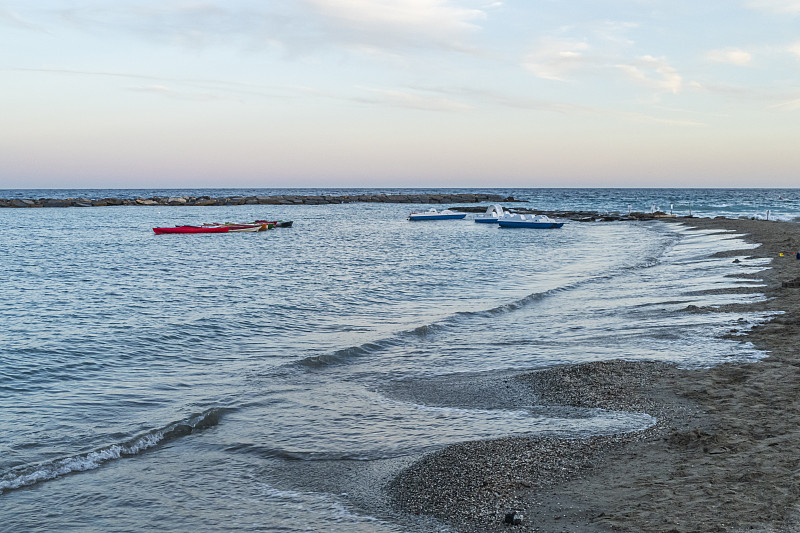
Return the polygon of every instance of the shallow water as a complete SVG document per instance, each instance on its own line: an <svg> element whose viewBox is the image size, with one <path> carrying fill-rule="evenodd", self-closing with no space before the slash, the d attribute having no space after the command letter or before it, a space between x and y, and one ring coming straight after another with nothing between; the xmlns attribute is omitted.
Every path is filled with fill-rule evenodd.
<svg viewBox="0 0 800 533"><path fill-rule="evenodd" d="M454 402L425 405L390 396L389 382L444 382L454 376L529 370L559 364L618 358L672 361L685 366L704 366L732 360L753 362L763 355L747 344L719 338L732 329L745 330L764 316L729 312L692 313L690 306L714 307L760 299L733 291L759 282L730 276L759 271L766 263L740 255L740 261L710 258L717 251L749 248L733 235L659 223L568 224L556 231L511 230L465 221L412 223L404 219L413 205L184 207L0 210L6 253L0 256L0 413L0 514L8 531L264 530L269 531L409 531L415 527L375 510L359 508L315 468L322 462L343 473L354 462L363 465L405 458L455 442L512 435L554 434L569 436L633 431L654 422L644 414L528 407L511 410ZM294 227L258 233L155 236L152 226L265 218L294 219Z"/></svg>

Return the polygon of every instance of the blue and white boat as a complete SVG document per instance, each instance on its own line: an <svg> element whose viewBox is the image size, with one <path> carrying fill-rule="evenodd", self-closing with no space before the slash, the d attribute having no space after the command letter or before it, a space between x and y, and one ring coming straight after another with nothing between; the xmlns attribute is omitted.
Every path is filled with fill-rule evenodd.
<svg viewBox="0 0 800 533"><path fill-rule="evenodd" d="M500 227L512 227L535 228L547 229L554 228L561 228L565 223L559 222L545 215L507 214L498 220Z"/></svg>
<svg viewBox="0 0 800 533"><path fill-rule="evenodd" d="M499 204L495 204L490 206L484 214L476 215L474 221L477 223L497 223L506 213L503 209Z"/></svg>
<svg viewBox="0 0 800 533"><path fill-rule="evenodd" d="M425 212L417 213L411 213L407 219L412 221L423 220L435 220L458 219L462 219L466 217L466 213L459 212L446 209L438 212L434 207Z"/></svg>

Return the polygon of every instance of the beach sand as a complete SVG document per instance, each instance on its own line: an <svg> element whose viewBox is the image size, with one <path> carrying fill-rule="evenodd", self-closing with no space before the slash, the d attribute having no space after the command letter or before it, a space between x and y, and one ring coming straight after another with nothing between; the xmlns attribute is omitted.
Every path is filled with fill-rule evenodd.
<svg viewBox="0 0 800 533"><path fill-rule="evenodd" d="M503 389L498 401L574 406L645 412L657 418L657 424L645 431L616 436L571 440L551 438L509 438L456 444L427 455L404 467L384 487L395 508L412 516L433 517L460 532L528 531L555 532L677 532L800 531L800 286L800 263L793 254L800 250L800 224L746 220L688 218L673 220L701 229L731 229L762 245L745 253L750 256L772 258L771 269L752 274L768 286L751 290L767 294L767 302L730 307L730 311L784 311L781 315L749 332L746 339L770 354L766 359L751 364L725 364L714 368L686 370L659 363L615 361L558 367L528 374L497 378L494 384L481 383L484 390ZM520 525L503 524L505 514L515 508L524 516Z"/></svg>

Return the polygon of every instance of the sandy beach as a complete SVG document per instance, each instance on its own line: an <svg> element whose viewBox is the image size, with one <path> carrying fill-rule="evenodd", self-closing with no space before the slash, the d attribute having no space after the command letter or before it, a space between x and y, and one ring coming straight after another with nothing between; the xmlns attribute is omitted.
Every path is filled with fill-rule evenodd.
<svg viewBox="0 0 800 533"><path fill-rule="evenodd" d="M800 531L800 348L800 263L794 255L800 248L800 224L769 221L689 218L671 220L699 228L734 230L759 246L745 254L772 259L771 268L751 275L764 281L767 301L746 306L730 306L730 311L782 311L773 320L750 331L745 338L735 329L729 335L750 342L769 353L767 358L752 364L726 364L711 369L687 370L660 363L616 361L569 366L502 378L493 385L505 392L497 397L499 402L588 407L645 412L655 417L658 423L646 431L616 436L575 440L516 438L460 443L423 457L400 472L385 488L399 511L433 517L461 532L530 531L551 532L676 532ZM504 524L504 517L513 509L523 516L519 525ZM705 310L693 308L686 311L701 313Z"/></svg>

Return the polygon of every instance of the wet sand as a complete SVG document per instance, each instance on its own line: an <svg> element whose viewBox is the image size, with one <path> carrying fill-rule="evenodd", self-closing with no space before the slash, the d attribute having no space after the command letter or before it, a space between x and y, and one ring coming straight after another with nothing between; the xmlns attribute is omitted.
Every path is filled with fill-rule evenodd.
<svg viewBox="0 0 800 533"><path fill-rule="evenodd" d="M656 417L657 425L645 431L611 437L571 440L548 438L510 438L457 444L425 456L400 470L384 487L392 506L409 516L432 517L460 532L529 531L554 532L679 532L800 531L800 263L793 254L800 250L800 224L762 221L694 218L672 220L704 229L720 228L733 230L762 245L745 253L773 259L770 269L752 274L766 283L767 302L730 307L732 311L760 310L785 312L768 323L754 328L745 338L770 354L764 361L748 364L727 364L704 370L685 370L659 363L613 361L561 367L495 380L494 388L505 391L497 399L509 403L534 400L540 404L641 411ZM520 525L503 524L505 514L515 508L524 516ZM485 392L493 387L481 382Z"/></svg>

